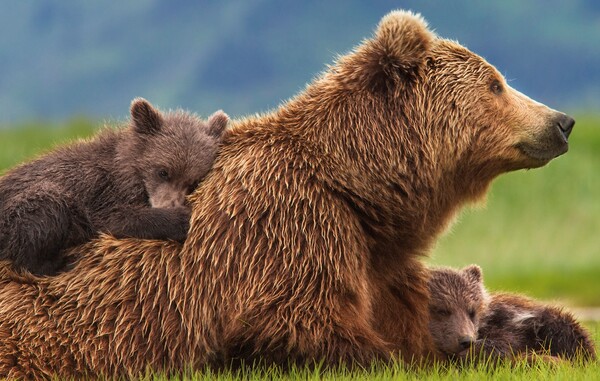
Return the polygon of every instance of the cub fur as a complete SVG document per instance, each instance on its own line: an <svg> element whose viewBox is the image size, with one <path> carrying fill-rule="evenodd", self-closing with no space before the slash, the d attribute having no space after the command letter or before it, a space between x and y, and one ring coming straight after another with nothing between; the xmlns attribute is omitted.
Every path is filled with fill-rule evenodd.
<svg viewBox="0 0 600 381"><path fill-rule="evenodd" d="M596 358L595 348L588 332L577 321L572 314L557 307L541 303L520 295L505 293L488 294L483 285L482 272L478 266L472 265L460 270L445 268L432 269L430 281L430 329L435 344L439 350L449 357L464 357L470 353L492 359L513 358L520 355L535 354L551 356L571 360L580 359L591 360Z"/></svg>
<svg viewBox="0 0 600 381"><path fill-rule="evenodd" d="M171 112L163 115L144 99L139 98L132 101L130 127L122 129L105 129L91 140L78 142L57 149L35 160L17 167L0 178L0 259L10 259L16 268L25 269L36 274L52 274L64 267L63 250L87 241L102 231L118 237L131 237L157 239L185 240L189 224L190 208L186 203L186 197L212 167L222 133L229 118L220 110L206 122L191 114L181 111Z"/></svg>

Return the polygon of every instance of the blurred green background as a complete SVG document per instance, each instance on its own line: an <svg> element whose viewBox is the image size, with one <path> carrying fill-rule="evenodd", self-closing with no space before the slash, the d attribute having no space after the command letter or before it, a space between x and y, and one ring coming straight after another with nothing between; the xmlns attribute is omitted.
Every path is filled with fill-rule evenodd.
<svg viewBox="0 0 600 381"><path fill-rule="evenodd" d="M421 12L438 35L457 40L497 66L513 86L537 100L573 115L577 120L569 152L542 169L506 174L494 182L485 207L466 210L437 246L428 262L435 264L461 266L475 262L482 266L489 289L521 291L533 296L580 306L600 306L600 2L591 0L558 1L554 0L488 2L460 0L450 2L428 1L348 1L235 0L224 2L181 0L134 0L125 2L50 0L39 2L0 1L0 172L57 144L89 135L105 121L126 119L131 99L141 95L163 109L181 107L206 115L221 108L233 117L269 110L296 93L338 55L348 51L371 33L382 16L392 9L403 8Z"/></svg>

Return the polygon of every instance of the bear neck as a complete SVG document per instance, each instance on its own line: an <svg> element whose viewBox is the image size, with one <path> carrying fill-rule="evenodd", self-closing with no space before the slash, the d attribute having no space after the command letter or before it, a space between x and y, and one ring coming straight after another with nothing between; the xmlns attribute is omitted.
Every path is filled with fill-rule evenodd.
<svg viewBox="0 0 600 381"><path fill-rule="evenodd" d="M425 255L438 237L449 225L464 204L480 198L495 175L475 182L471 179L481 173L477 167L466 171L447 164L454 159L446 155L447 161L440 160L439 147L444 147L444 136L437 136L438 126L432 126L431 121L424 119L422 110L407 108L398 111L399 104L406 104L410 102L388 102L363 94L356 94L338 88L338 93L330 93L331 87L336 88L326 76L307 88L307 90L281 107L279 111L266 117L272 125L281 126L279 131L301 138L296 140L305 146L315 161L309 168L321 168L314 176L322 181L352 209L369 239L374 261L382 261L376 267L393 269L395 264L402 265L397 256ZM392 154L388 152L390 146L402 153L397 161L386 161ZM405 130L400 134L386 136L390 128Z"/></svg>

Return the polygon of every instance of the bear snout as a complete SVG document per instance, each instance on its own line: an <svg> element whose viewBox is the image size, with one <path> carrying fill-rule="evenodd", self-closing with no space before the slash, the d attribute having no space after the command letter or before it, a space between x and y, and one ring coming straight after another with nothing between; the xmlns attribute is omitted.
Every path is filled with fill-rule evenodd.
<svg viewBox="0 0 600 381"><path fill-rule="evenodd" d="M542 159L544 155L549 159L562 155L568 151L568 138L571 133L575 123L575 120L569 116L563 113L557 112L557 115L550 120L545 133L539 141L540 155Z"/></svg>
<svg viewBox="0 0 600 381"><path fill-rule="evenodd" d="M565 138L565 140L568 140L568 138L574 126L575 122L575 120L569 116L565 114L561 114L556 120L556 124L559 129L562 133Z"/></svg>
<svg viewBox="0 0 600 381"><path fill-rule="evenodd" d="M551 117L548 118L539 132L533 134L527 139L516 145L526 156L533 160L529 167L535 167L543 165L549 161L567 152L568 150L568 139L576 122L572 117L560 112L553 112Z"/></svg>
<svg viewBox="0 0 600 381"><path fill-rule="evenodd" d="M459 338L459 352L470 348L473 343L475 342L475 338L472 336L464 336Z"/></svg>
<svg viewBox="0 0 600 381"><path fill-rule="evenodd" d="M186 206L187 204L187 194L185 189L179 189L183 187L178 187L174 185L169 184L167 185L162 185L156 188L151 194L149 199L150 205L154 208L172 208Z"/></svg>

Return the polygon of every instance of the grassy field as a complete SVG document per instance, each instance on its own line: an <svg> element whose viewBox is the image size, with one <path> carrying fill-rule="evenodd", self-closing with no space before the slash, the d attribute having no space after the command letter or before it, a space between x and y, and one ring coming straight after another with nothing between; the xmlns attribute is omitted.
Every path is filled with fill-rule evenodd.
<svg viewBox="0 0 600 381"><path fill-rule="evenodd" d="M437 365L427 369L408 370L400 363L389 365L376 365L369 369L354 371L341 370L331 371L324 371L301 369L293 369L288 372L283 372L277 368L269 368L265 369L260 367L246 369L236 372L226 372L217 374L210 371L191 373L180 378L188 380L217 380L221 381L248 380L359 380L397 380L458 381L503 380L529 381L534 380L556 380L585 381L600 380L600 362L589 363L585 364L564 362L552 364L540 361L531 364L524 361L514 364L507 363L494 367L460 367L456 365ZM600 323L587 323L588 327L593 334L597 344L600 340ZM174 379L158 375L151 375L143 379L150 380L170 380Z"/></svg>
<svg viewBox="0 0 600 381"><path fill-rule="evenodd" d="M486 205L464 211L455 225L441 240L428 261L436 265L463 266L474 262L482 266L489 289L523 292L531 296L574 306L600 306L600 117L580 116L571 139L570 151L543 168L504 175L493 183ZM457 368L406 371L401 365L378 367L360 372L319 372L298 370L284 375L278 370L247 370L242 374L226 374L197 373L190 376L194 379L284 378L289 379L372 379L477 380L489 378L499 379L584 380L600 379L600 365L596 363L577 367L565 364L550 366L544 364L505 366L494 369L477 369L461 370ZM95 124L83 119L74 119L62 127L34 124L8 129L0 129L0 172L55 145L77 137L85 137L93 133ZM600 323L588 323L596 338L600 342ZM159 376L152 375L147 379L163 379Z"/></svg>
<svg viewBox="0 0 600 381"><path fill-rule="evenodd" d="M62 125L55 125L40 123L30 123L0 128L0 175L9 168L19 163L44 152L50 149L56 145L64 143L77 138L83 138L91 135L101 124L93 122L84 118L75 118Z"/></svg>

